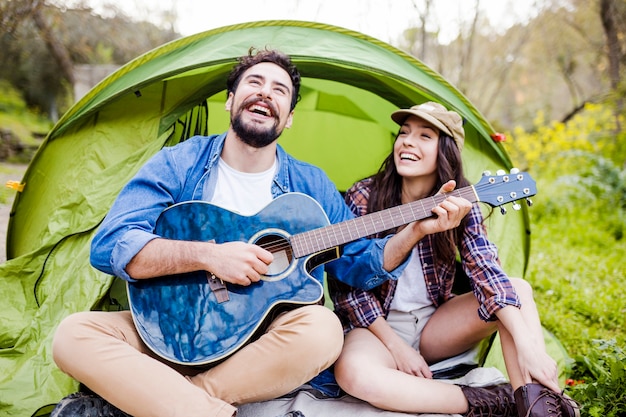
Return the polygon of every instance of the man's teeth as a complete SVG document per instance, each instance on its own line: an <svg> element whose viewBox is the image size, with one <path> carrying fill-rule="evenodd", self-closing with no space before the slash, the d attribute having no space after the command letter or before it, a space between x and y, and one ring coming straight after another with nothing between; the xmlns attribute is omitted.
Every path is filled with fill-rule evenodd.
<svg viewBox="0 0 626 417"><path fill-rule="evenodd" d="M400 156L401 159L404 160L408 160L417 161L418 159L415 155L407 153L401 153Z"/></svg>
<svg viewBox="0 0 626 417"><path fill-rule="evenodd" d="M252 112L253 112L267 116L271 116L271 110L265 107L257 105L253 105L248 109Z"/></svg>

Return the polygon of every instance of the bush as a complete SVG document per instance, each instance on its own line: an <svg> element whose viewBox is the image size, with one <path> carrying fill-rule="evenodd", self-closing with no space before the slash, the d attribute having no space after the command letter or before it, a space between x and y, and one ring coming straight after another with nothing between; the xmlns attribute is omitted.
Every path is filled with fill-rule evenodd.
<svg viewBox="0 0 626 417"><path fill-rule="evenodd" d="M567 391L570 396L582 404L581 417L620 417L626 415L626 355L623 349L619 347L615 340L593 340L594 348L582 356L577 357L573 370L573 378L567 381L569 387Z"/></svg>

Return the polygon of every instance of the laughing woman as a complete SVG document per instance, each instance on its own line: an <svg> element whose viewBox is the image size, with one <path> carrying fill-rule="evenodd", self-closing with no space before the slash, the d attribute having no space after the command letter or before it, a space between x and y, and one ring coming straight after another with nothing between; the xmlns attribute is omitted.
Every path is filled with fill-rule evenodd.
<svg viewBox="0 0 626 417"><path fill-rule="evenodd" d="M411 237L411 244L385 251L402 258L411 257L402 275L397 281L389 281L374 290L364 291L330 280L331 297L346 332L344 349L335 366L335 377L344 391L381 409L413 413L455 413L468 415L519 416L578 415L577 406L561 393L558 383L556 362L546 353L541 325L530 286L522 279L509 278L501 268L496 248L487 238L480 208L459 197L449 197L433 210L434 217L413 223L392 232ZM357 216L418 200L469 185L463 173L461 153L464 142L464 131L461 117L438 103L429 102L394 112L391 117L400 127L392 153L386 158L377 174L353 185L346 195L346 201ZM446 383L433 378L432 366L468 351L497 330L499 334L510 383L479 388ZM468 276L473 291L457 296L451 294L458 256L464 273Z"/></svg>

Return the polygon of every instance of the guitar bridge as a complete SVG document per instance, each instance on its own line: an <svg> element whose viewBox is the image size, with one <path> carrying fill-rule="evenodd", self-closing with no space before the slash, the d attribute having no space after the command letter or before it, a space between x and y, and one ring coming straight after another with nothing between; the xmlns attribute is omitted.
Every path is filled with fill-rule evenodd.
<svg viewBox="0 0 626 417"><path fill-rule="evenodd" d="M218 277L214 274L210 272L207 272L207 277L209 286L216 298L218 303L222 303L230 300L227 288L222 279Z"/></svg>

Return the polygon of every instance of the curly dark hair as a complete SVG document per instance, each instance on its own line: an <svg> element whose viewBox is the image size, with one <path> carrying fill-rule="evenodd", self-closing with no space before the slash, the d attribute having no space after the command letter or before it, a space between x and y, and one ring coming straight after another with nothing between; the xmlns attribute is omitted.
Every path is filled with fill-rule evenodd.
<svg viewBox="0 0 626 417"><path fill-rule="evenodd" d="M298 69L292 62L289 56L279 51L267 49L258 50L252 46L246 55L239 58L238 62L232 69L227 79L227 94L235 91L240 81L242 74L248 69L253 66L263 62L267 62L275 64L284 69L290 76L293 86L293 93L291 103L291 110L293 110L300 98L299 92L301 83L301 76Z"/></svg>

